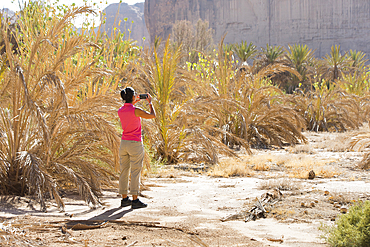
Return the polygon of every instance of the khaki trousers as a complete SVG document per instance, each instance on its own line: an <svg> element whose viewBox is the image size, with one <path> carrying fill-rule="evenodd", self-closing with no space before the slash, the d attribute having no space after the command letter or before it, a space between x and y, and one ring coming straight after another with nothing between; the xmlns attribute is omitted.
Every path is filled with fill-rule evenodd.
<svg viewBox="0 0 370 247"><path fill-rule="evenodd" d="M123 140L121 140L119 152L120 160L120 167L119 190L119 194L128 194L129 182L129 175L131 169L131 184L130 189L131 195L139 195L139 189L141 170L143 165L144 153L144 148L142 142Z"/></svg>

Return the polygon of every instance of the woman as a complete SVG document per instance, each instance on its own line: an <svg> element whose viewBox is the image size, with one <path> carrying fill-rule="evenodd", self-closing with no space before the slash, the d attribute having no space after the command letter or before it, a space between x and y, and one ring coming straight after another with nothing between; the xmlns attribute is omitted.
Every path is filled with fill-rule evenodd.
<svg viewBox="0 0 370 247"><path fill-rule="evenodd" d="M121 91L121 96L125 103L118 111L123 131L121 140L119 153L120 159L120 165L119 192L122 196L121 207L130 206L131 204L131 209L144 208L148 205L138 200L140 178L141 170L143 165L144 153L144 149L142 141L141 128L141 118L150 119L157 117L151 102L152 99L150 94L148 94L146 99L149 104L150 109L150 113L134 106L140 99L139 95L135 93L134 88L128 87ZM131 184L130 191L132 195L132 200L129 199L128 195L129 174L131 169Z"/></svg>

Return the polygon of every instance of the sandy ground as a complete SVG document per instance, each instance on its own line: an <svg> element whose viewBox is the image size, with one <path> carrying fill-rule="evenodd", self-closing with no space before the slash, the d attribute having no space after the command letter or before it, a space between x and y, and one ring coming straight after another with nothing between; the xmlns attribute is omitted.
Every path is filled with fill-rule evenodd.
<svg viewBox="0 0 370 247"><path fill-rule="evenodd" d="M370 176L368 171L360 171L353 168L360 159L364 152L345 151L338 147L343 146L343 134L324 134L307 133L313 150L302 155L318 160L334 160L328 164L338 174L329 178L316 177L314 180L290 178L283 171L273 170L257 172L253 177L216 178L208 176L204 173L197 173L189 171L172 170L164 175L154 175L144 178L143 182L145 186L141 200L148 204L147 208L134 210L119 207L120 201L116 189L105 190L101 199L103 206L92 210L72 192L64 197L66 205L65 212L59 212L52 201L49 204L47 213L38 211L39 207L32 198L16 197L2 197L0 207L0 246L97 246L300 246L327 246L320 236L322 233L319 228L321 224L333 224L340 213L340 207L349 207L353 201L370 199ZM268 186L264 189L260 186L269 182L278 183L291 183L292 189L282 190L283 196L269 211L266 217L247 222L240 218L223 222L221 219L249 209L254 205L256 199L269 190ZM254 150L255 155L272 155L293 156L292 150L288 148L273 150ZM74 230L86 226L97 229Z"/></svg>

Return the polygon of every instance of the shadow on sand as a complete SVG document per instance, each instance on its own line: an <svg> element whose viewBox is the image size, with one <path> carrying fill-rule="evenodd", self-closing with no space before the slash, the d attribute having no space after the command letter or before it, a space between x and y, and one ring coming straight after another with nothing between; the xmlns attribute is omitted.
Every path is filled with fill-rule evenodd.
<svg viewBox="0 0 370 247"><path fill-rule="evenodd" d="M134 210L129 207L116 207L118 208L113 208L104 212L89 219L87 219L92 221L99 220L108 221L111 220L117 220L121 218L126 214Z"/></svg>

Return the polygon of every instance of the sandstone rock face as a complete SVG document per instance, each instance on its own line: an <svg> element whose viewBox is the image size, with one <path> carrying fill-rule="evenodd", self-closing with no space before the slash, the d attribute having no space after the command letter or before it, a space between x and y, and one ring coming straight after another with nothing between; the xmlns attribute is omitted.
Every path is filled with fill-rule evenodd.
<svg viewBox="0 0 370 247"><path fill-rule="evenodd" d="M267 43L271 45L306 44L315 51L316 56L321 57L330 52L331 45L341 45L341 51L354 50L360 50L370 55L370 1L358 0L145 0L145 15L146 23L152 41L156 35L166 39L171 32L173 23L177 20L188 20L194 23L199 19L208 20L211 28L215 30L214 42L219 42L226 33L225 43L239 42L243 40L250 41L260 47L265 47Z"/></svg>
<svg viewBox="0 0 370 247"><path fill-rule="evenodd" d="M129 5L126 3L116 3L114 4L110 4L103 12L105 14L106 22L102 27L106 30L108 34L111 34L113 27L119 28L122 32L126 32L125 37L128 38L128 29L131 30L130 39L137 40L139 45L149 44L149 34L146 27L145 23L144 14L144 3L138 3L134 5ZM146 39L145 43L142 39L144 36ZM127 21L123 20L127 17ZM120 26L117 25L121 22Z"/></svg>

